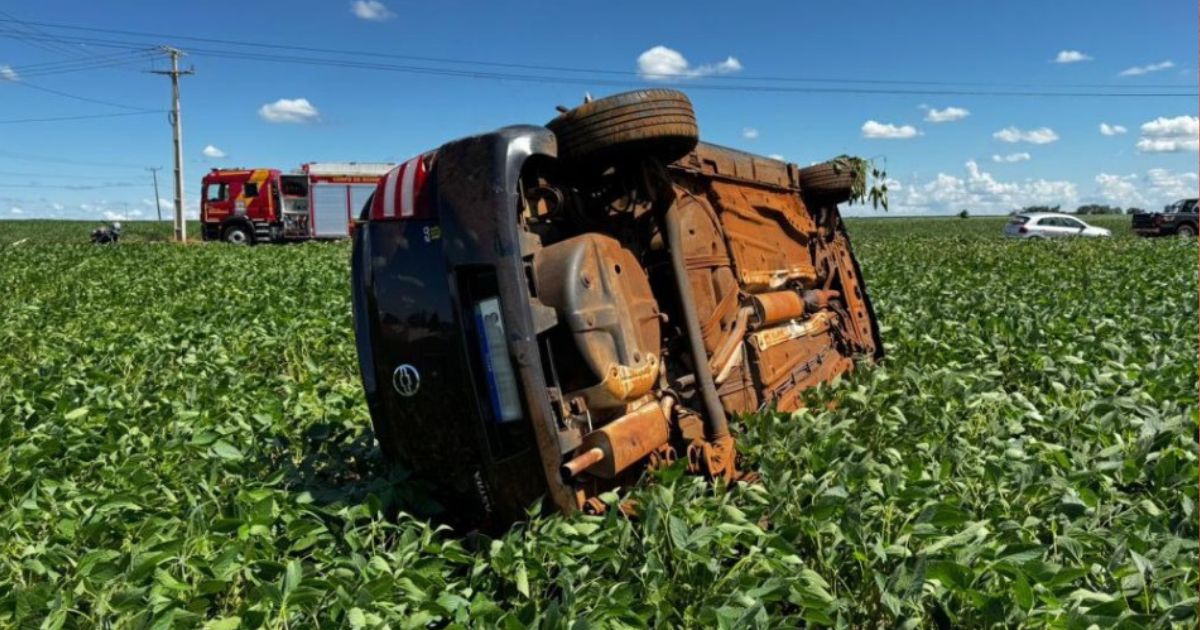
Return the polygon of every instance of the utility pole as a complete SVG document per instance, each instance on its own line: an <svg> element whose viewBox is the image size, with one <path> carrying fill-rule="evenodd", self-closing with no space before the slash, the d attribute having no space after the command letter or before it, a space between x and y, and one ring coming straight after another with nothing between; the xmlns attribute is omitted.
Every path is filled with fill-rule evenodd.
<svg viewBox="0 0 1200 630"><path fill-rule="evenodd" d="M179 242L186 242L186 224L183 207L183 197L182 128L181 130L179 76L195 74L193 69L183 71L179 70L179 58L184 54L181 50L168 46L160 46L161 50L170 56L172 66L170 71L154 71L154 73L170 76L172 83L172 109L169 118L173 128L173 135L175 167L174 171L175 177L175 240Z"/></svg>
<svg viewBox="0 0 1200 630"><path fill-rule="evenodd" d="M158 221L161 222L162 220L160 198L157 177L157 171L163 167L149 167L145 170L152 172L154 184L155 197L157 216Z"/></svg>

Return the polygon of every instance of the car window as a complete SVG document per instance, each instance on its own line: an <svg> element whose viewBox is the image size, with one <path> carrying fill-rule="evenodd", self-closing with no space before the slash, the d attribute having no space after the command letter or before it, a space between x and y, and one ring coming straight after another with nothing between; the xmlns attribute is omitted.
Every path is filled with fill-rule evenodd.
<svg viewBox="0 0 1200 630"><path fill-rule="evenodd" d="M223 183L218 184L208 184L207 189L206 200L212 202L217 202L227 200L227 184Z"/></svg>
<svg viewBox="0 0 1200 630"><path fill-rule="evenodd" d="M1036 225L1039 227L1059 227L1058 219L1054 217L1043 217L1038 219Z"/></svg>
<svg viewBox="0 0 1200 630"><path fill-rule="evenodd" d="M246 183L243 187L243 196L248 197L256 197L258 194L258 183Z"/></svg>
<svg viewBox="0 0 1200 630"><path fill-rule="evenodd" d="M1071 218L1059 218L1061 228L1062 227L1077 229L1081 229L1085 227L1085 225L1079 221Z"/></svg>

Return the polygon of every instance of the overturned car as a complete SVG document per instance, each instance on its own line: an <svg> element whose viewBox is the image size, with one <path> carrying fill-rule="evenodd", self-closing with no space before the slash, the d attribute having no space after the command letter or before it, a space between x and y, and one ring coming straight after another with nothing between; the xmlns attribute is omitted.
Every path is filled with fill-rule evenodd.
<svg viewBox="0 0 1200 630"><path fill-rule="evenodd" d="M802 390L852 369L856 358L877 358L883 352L875 316L836 205L861 190L860 173L834 162L807 168L701 142L690 100L674 90L647 89L586 102L541 126L515 126L454 141L404 163L380 182L353 237L352 283L357 352L375 434L385 456L403 463L444 490L442 499L461 522L496 528L523 517L528 506L543 495L560 510L604 510L599 494L637 479L644 470L684 460L689 471L727 480L738 476L730 416L767 407L796 409Z"/></svg>

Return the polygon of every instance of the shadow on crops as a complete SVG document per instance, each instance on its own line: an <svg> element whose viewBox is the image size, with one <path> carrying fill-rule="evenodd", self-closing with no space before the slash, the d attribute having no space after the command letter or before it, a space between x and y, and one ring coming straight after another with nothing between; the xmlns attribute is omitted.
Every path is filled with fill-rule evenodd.
<svg viewBox="0 0 1200 630"><path fill-rule="evenodd" d="M280 444L280 452L289 455L267 464L283 472L283 482L293 492L308 492L314 504L328 510L378 501L377 508L390 518L395 518L399 512L406 512L418 518L437 518L444 510L433 498L433 487L429 483L413 478L408 470L386 463L370 432L361 428L350 428L336 423L324 422L309 427L297 443ZM297 464L294 459L297 452L305 454Z"/></svg>

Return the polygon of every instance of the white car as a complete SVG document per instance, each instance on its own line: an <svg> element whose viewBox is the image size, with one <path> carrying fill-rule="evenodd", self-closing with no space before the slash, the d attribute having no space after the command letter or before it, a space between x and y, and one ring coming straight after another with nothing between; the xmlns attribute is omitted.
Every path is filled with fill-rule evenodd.
<svg viewBox="0 0 1200 630"><path fill-rule="evenodd" d="M1108 229L1093 226L1073 216L1056 213L1029 213L1013 215L1004 229L1004 235L1008 237L1030 239L1040 239L1082 236L1083 237L1110 237L1112 232Z"/></svg>

